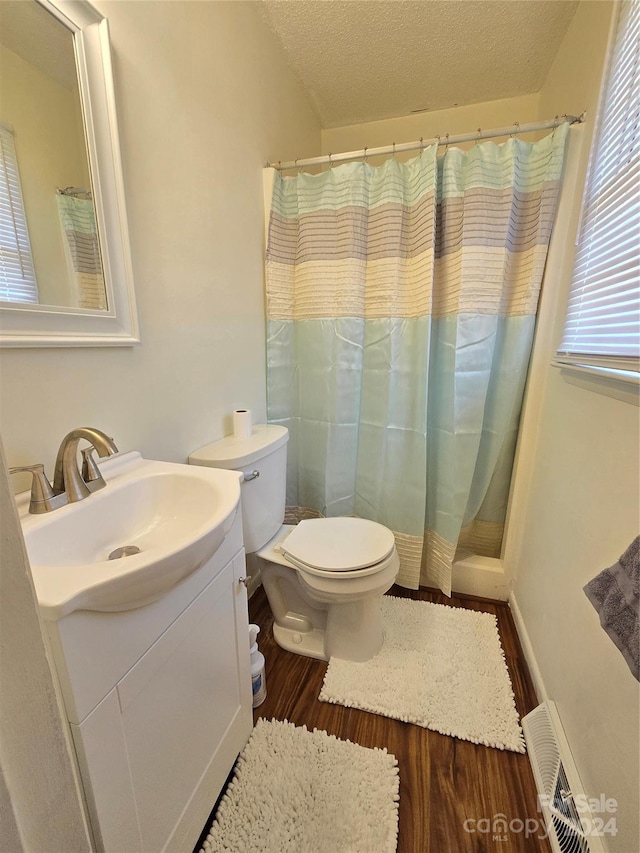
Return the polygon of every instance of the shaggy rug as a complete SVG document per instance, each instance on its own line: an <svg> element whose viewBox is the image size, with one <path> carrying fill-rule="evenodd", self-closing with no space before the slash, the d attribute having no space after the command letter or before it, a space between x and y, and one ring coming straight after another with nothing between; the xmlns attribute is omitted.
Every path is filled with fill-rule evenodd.
<svg viewBox="0 0 640 853"><path fill-rule="evenodd" d="M259 719L245 748L238 758L233 778L220 802L215 818L200 853L352 853L393 853L397 848L399 784L397 759L385 750L365 748L320 731L296 727L292 723Z"/></svg>
<svg viewBox="0 0 640 853"><path fill-rule="evenodd" d="M331 658L320 694L320 700L356 708L416 724L443 734L480 744L525 753L525 744L510 679L498 633L496 617L491 614L383 595L382 608L385 639L381 651L368 662L357 663Z"/></svg>

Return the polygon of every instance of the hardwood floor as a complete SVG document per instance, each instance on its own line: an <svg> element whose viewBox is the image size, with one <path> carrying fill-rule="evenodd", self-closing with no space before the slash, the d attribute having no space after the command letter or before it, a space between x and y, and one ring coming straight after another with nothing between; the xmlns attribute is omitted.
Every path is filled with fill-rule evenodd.
<svg viewBox="0 0 640 853"><path fill-rule="evenodd" d="M266 658L267 699L254 713L254 718L287 719L295 724L318 728L367 747L385 747L398 758L400 773L400 811L398 853L479 853L499 851L506 853L550 853L549 841L538 838L545 832L538 810L535 785L527 756L473 744L375 714L317 701L326 668L326 663L284 651L274 642L272 630L273 619L262 587L250 600L250 619L261 627L260 647ZM496 617L520 715L524 715L538 704L507 603L458 596L449 599L437 592L411 591L395 586L389 594L425 600L493 613ZM492 825L497 816L506 818L507 827Z"/></svg>

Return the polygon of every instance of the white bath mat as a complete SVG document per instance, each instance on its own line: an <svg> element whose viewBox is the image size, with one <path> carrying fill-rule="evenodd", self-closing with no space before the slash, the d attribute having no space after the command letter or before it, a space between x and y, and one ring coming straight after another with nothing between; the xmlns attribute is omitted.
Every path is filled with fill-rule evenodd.
<svg viewBox="0 0 640 853"><path fill-rule="evenodd" d="M317 730L309 731L287 722L260 720L238 760L233 779L221 801L214 821L200 853L352 853L393 853L397 846L399 785L397 759L385 750L365 748Z"/></svg>
<svg viewBox="0 0 640 853"><path fill-rule="evenodd" d="M491 614L383 595L382 609L385 638L381 652L366 663L354 663L332 658L328 666L319 700L361 709L422 726L441 733L484 745L525 753L525 744L495 617Z"/></svg>

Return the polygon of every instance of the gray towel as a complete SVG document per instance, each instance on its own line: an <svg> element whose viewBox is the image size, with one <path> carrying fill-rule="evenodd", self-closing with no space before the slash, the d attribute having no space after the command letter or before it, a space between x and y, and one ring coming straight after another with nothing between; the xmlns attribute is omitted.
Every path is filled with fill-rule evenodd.
<svg viewBox="0 0 640 853"><path fill-rule="evenodd" d="M618 562L609 568L604 570L584 587L584 591L598 613L601 625L623 655L635 678L640 681L640 536L638 536L620 558Z"/></svg>

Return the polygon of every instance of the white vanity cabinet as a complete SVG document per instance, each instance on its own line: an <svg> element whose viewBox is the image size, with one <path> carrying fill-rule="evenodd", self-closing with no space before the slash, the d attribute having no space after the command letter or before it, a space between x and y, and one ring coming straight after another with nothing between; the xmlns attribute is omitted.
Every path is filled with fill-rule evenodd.
<svg viewBox="0 0 640 853"><path fill-rule="evenodd" d="M221 547L207 563L152 604L133 610L118 612L75 611L56 622L46 623L73 739L96 848L107 853L155 853L174 851L191 853L229 773L252 728L252 712L246 588L240 580L245 573L240 513Z"/></svg>

